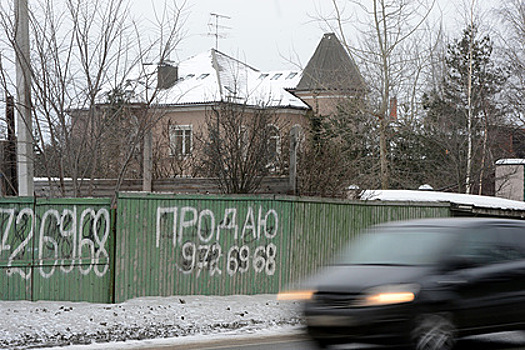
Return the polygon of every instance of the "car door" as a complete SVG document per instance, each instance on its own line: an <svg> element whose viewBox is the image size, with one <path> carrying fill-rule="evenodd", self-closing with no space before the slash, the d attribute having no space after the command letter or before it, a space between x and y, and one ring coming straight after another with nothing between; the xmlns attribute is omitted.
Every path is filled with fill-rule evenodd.
<svg viewBox="0 0 525 350"><path fill-rule="evenodd" d="M460 252L466 263L465 267L453 272L454 278L450 279L454 284L451 288L455 290L456 300L455 300L457 320L462 328L487 328L503 325L514 324L520 320L522 308L519 304L523 296L525 262L523 256L515 240L515 232L512 228L499 225L491 225L472 229L463 236Z"/></svg>
<svg viewBox="0 0 525 350"><path fill-rule="evenodd" d="M505 272L510 276L510 280L505 291L506 295L504 296L512 311L513 320L517 323L525 323L525 308L522 306L525 305L525 225L516 223L515 225L501 225L497 227L500 232L499 238L506 250L500 253L505 254L508 270Z"/></svg>

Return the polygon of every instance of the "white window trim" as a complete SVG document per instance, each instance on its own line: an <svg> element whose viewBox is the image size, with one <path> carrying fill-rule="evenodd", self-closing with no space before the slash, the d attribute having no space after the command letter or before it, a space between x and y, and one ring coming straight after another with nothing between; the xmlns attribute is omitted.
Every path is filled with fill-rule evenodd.
<svg viewBox="0 0 525 350"><path fill-rule="evenodd" d="M169 133L170 141L170 156L180 156L184 157L188 156L192 153L193 149L193 125L180 125L176 124L174 125L170 125ZM182 146L183 150L182 154L177 154L176 149L175 139L176 135L175 136L175 131L182 131L190 131L190 141L189 139L190 144L186 146L186 138L183 134L182 139Z"/></svg>
<svg viewBox="0 0 525 350"><path fill-rule="evenodd" d="M272 129L277 132L277 134L269 137L269 141L277 143L276 144L276 152L279 157L281 154L281 135L280 130L278 126L273 124L268 124L267 127Z"/></svg>

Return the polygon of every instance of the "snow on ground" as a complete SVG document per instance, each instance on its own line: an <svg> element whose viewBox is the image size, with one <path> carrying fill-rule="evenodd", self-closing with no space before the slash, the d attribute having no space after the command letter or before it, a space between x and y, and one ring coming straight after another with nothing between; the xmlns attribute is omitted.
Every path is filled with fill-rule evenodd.
<svg viewBox="0 0 525 350"><path fill-rule="evenodd" d="M147 339L164 339L164 342L183 341L203 337L219 337L224 335L253 333L272 334L295 328L301 324L300 303L291 301L277 301L275 295L238 296L184 296L136 298L120 304L94 304L81 302L23 301L0 301L0 349L27 349L56 347L80 344L92 344L87 348L125 348Z"/></svg>

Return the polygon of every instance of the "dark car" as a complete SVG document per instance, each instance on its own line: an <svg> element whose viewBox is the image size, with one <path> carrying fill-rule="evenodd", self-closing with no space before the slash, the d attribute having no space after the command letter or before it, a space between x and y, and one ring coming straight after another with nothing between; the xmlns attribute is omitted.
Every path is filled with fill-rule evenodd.
<svg viewBox="0 0 525 350"><path fill-rule="evenodd" d="M380 344L403 344L419 350L426 349L453 349L457 337L492 332L523 329L525 325L525 221L501 219L447 218L417 220L393 223L377 226L361 235L357 241L351 243L334 265L323 270L312 282L313 292L305 303L304 310L308 333L321 347L342 343L365 342Z"/></svg>

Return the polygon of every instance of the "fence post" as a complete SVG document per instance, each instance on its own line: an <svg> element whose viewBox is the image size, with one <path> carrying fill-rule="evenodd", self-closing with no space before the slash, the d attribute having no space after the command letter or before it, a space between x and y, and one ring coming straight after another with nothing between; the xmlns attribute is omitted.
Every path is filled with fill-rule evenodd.
<svg viewBox="0 0 525 350"><path fill-rule="evenodd" d="M109 266L110 275L109 290L109 299L111 304L115 303L116 293L116 270L115 272L116 264L116 259L117 231L116 227L117 217L117 208L111 208L110 214L111 220L111 227L110 232L112 237L109 242L110 246L109 249L110 253ZM117 206L118 204L118 192L117 194Z"/></svg>

